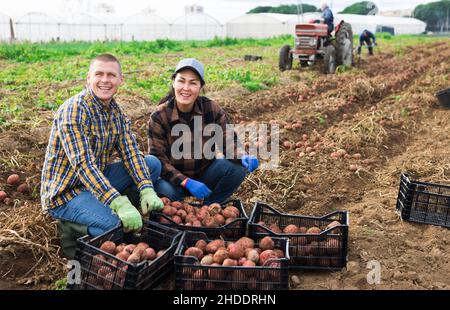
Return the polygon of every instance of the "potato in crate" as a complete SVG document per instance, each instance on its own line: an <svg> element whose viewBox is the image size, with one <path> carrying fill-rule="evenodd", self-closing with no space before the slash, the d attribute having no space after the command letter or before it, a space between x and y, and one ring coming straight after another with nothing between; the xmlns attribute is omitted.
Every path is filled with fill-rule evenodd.
<svg viewBox="0 0 450 310"><path fill-rule="evenodd" d="M290 260L289 267L295 269L327 269L336 270L346 267L347 259L348 243L349 216L347 211L336 211L321 217L294 215L280 212L267 204L257 202L254 207L250 216L248 224L248 235L255 240L260 240L266 236L281 237L285 237L289 238L289 250Z"/></svg>
<svg viewBox="0 0 450 310"><path fill-rule="evenodd" d="M81 266L81 283L68 285L68 289L97 290L126 290L131 289L140 290L151 289L163 280L173 269L174 254L183 233L168 227L147 220L139 233L125 233L121 227L115 228L97 237L86 236L79 239L75 259Z"/></svg>
<svg viewBox="0 0 450 310"><path fill-rule="evenodd" d="M175 201L171 202L168 198L162 198L164 205L162 212L152 212L150 220L160 223L179 230L199 231L204 233L210 238L217 238L221 236L232 239L241 237L245 235L248 218L240 200L231 200L223 204L214 203L208 206L194 203L182 202Z"/></svg>
<svg viewBox="0 0 450 310"><path fill-rule="evenodd" d="M236 240L208 239L205 233L187 231L180 242L175 257L175 264L176 288L183 290L271 290L288 289L288 264L289 260L288 247L288 239L267 237L258 244L248 237L243 237Z"/></svg>

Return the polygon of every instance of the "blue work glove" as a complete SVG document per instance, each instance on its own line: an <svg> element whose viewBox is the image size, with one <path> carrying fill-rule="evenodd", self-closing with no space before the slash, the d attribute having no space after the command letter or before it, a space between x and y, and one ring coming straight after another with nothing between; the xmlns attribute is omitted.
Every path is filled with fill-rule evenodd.
<svg viewBox="0 0 450 310"><path fill-rule="evenodd" d="M149 212L154 211L158 211L163 209L164 205L160 198L157 195L153 188L144 188L140 193L140 203L142 214L145 215Z"/></svg>
<svg viewBox="0 0 450 310"><path fill-rule="evenodd" d="M249 155L244 155L241 160L242 166L246 168L250 173L257 169L259 165L259 161L258 160L255 156Z"/></svg>
<svg viewBox="0 0 450 310"><path fill-rule="evenodd" d="M212 192L204 183L188 178L186 182L185 186L193 196L199 199L203 199L209 196Z"/></svg>

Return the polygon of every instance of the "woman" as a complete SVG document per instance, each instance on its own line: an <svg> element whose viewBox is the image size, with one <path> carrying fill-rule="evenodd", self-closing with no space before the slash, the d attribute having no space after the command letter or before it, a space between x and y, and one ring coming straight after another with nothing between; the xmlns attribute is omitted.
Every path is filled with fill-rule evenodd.
<svg viewBox="0 0 450 310"><path fill-rule="evenodd" d="M222 138L223 146L227 144L226 126L228 121L225 111L214 102L199 94L205 85L204 76L204 65L196 60L191 58L181 60L178 64L172 77L172 86L167 96L161 100L156 110L151 116L149 122L149 153L157 157L162 163L161 177L155 184L155 189L159 196L167 197L172 200L179 201L184 199L185 195L191 195L199 199L205 199L204 203L209 204L214 202L221 203L225 202L241 184L245 177L247 172L252 172L258 167L259 163L256 157L245 154L241 148L237 147L237 139L234 131L231 138L234 142L232 148L227 147L223 152L216 144L210 149L217 155L213 158L204 152L208 145L204 138L205 126L217 124L222 131ZM176 132L182 132L179 137Z"/></svg>

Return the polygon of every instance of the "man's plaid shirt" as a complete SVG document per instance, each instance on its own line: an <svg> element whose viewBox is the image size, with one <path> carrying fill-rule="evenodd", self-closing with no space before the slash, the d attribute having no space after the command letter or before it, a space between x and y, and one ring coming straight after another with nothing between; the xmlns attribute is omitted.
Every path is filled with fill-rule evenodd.
<svg viewBox="0 0 450 310"><path fill-rule="evenodd" d="M235 142L229 150L225 148L227 139L226 134L226 126L229 121L227 114L219 105L205 97L199 97L194 104L189 124L180 116L173 98L159 105L155 111L151 115L148 125L148 131L149 153L157 157L161 162L162 166L161 177L177 186L187 178L199 179L214 159L207 159L203 157L199 159L194 158L195 147L194 140L195 135L194 130L194 117L199 116L202 118L202 134L205 127L209 124L217 124L221 126L224 134L223 139L224 150L223 153L228 159L230 152L234 152L231 161L240 164L240 157L243 153L242 148L238 143L236 134L229 138ZM171 135L172 128L179 123L188 125L191 130L191 154L190 158L174 159L171 153L172 143L181 137ZM207 139L203 138L201 143L202 151Z"/></svg>
<svg viewBox="0 0 450 310"><path fill-rule="evenodd" d="M150 174L144 160L144 156L139 150L135 137L131 130L131 123L114 99L110 102L109 107L104 107L101 102L90 89L87 89L66 101L56 112L45 157L41 180L41 202L44 210L64 205L82 191L90 191L98 200L107 205L120 194L110 183L103 173L107 164L111 163L113 152L117 151L131 177L140 190L152 186Z"/></svg>

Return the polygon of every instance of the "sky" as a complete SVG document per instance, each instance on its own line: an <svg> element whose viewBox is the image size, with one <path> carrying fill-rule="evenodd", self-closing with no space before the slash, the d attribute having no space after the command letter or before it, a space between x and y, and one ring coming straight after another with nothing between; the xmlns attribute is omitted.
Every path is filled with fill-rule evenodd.
<svg viewBox="0 0 450 310"><path fill-rule="evenodd" d="M288 4L305 3L314 5L319 7L322 2L322 0L251 0L108 0L83 0L91 5L91 9L97 3L103 2L108 3L114 6L116 13L122 16L128 16L139 12L148 7L156 11L157 14L163 17L174 18L184 14L184 7L187 5L196 4L204 7L204 12L215 17L220 20L225 20L245 14L249 10L255 7L264 5L277 6L281 4ZM33 11L62 15L65 1L72 1L76 7L82 7L76 3L81 0L0 0L0 12L5 13L10 16L15 17L19 17L24 14ZM381 10L412 9L417 5L437 1L435 0L372 0ZM334 12L338 12L347 6L361 0L329 0L327 1L332 7Z"/></svg>

